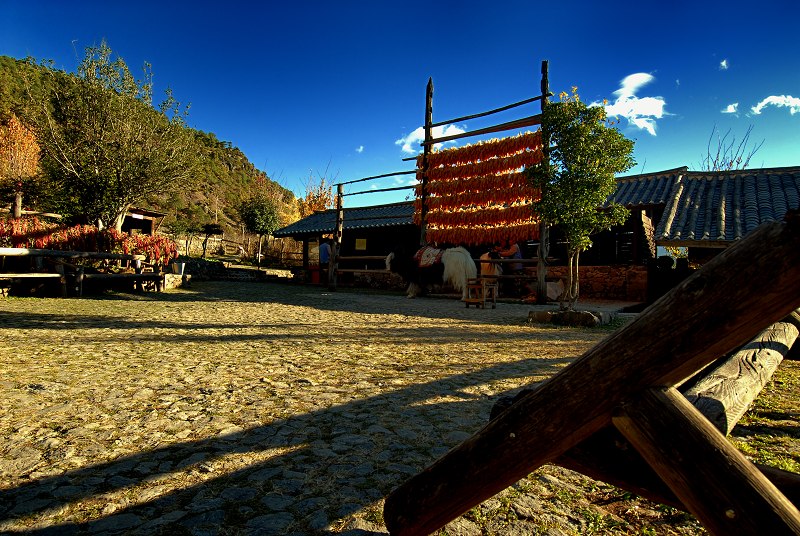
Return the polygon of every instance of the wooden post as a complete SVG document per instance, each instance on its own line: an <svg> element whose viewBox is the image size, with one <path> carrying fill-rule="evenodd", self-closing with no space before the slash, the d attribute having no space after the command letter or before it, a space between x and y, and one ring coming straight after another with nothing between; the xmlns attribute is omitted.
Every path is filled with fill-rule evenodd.
<svg viewBox="0 0 800 536"><path fill-rule="evenodd" d="M421 177L421 192L420 227L421 231L420 240L420 246L427 245L426 234L427 192L429 157L432 150L432 146L429 142L433 139L432 130L432 113L433 85L432 78L429 79L426 89L426 104L424 128L424 136L423 155L421 167L422 172Z"/></svg>
<svg viewBox="0 0 800 536"><path fill-rule="evenodd" d="M549 254L549 226L546 222L540 221L539 228L539 245L537 253L538 262L537 265L537 304L546 304L548 300L546 276L547 274L547 258ZM544 121L544 113L549 100L549 64L548 60L543 60L541 66L541 95L542 97L540 102L542 114L542 123L541 127L542 139L542 161L545 169L545 173L549 175L550 164L549 160L550 154L550 143L549 136L546 130L546 125ZM542 189L541 195L545 195L544 189Z"/></svg>
<svg viewBox="0 0 800 536"><path fill-rule="evenodd" d="M344 184L337 184L337 196L336 201L337 207L336 224L334 240L334 246L329 259L328 282L328 289L335 292L337 285L337 275L339 258L340 254L343 230L343 206Z"/></svg>
<svg viewBox="0 0 800 536"><path fill-rule="evenodd" d="M713 534L757 534L784 535L800 534L800 513L771 482L674 388L645 390L640 396L623 406L621 413L613 418L613 423L636 448L692 514Z"/></svg>
<svg viewBox="0 0 800 536"><path fill-rule="evenodd" d="M619 331L608 337L534 391L526 395L472 437L391 493L386 500L383 519L392 534L428 534L495 494L610 424L614 410L654 386L673 386L712 361L749 341L765 327L782 319L800 305L800 218L794 215L785 222L766 223L706 264ZM773 515L756 508L748 516L773 519ZM780 519L791 520L795 515L786 506ZM680 435L681 429L672 429L671 434Z"/></svg>

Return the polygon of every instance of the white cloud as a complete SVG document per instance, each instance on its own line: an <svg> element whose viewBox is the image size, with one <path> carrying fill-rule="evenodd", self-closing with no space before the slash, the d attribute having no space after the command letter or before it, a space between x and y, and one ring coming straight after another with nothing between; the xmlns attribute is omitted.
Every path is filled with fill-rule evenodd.
<svg viewBox="0 0 800 536"><path fill-rule="evenodd" d="M720 70L727 70L729 67L727 58L725 59L724 59L720 62L719 67Z"/></svg>
<svg viewBox="0 0 800 536"><path fill-rule="evenodd" d="M636 93L643 87L655 79L652 75L645 73L635 73L624 78L621 82L621 87L612 94L617 97L614 102L605 106L608 115L627 118L628 122L641 129L645 130L652 135L656 136L656 120L662 118L667 114L664 109L667 102L661 97L637 97Z"/></svg>
<svg viewBox="0 0 800 536"><path fill-rule="evenodd" d="M364 146L362 145L357 148L354 150L358 153L363 153L364 149Z"/></svg>
<svg viewBox="0 0 800 536"><path fill-rule="evenodd" d="M755 106L751 108L752 112L757 115L767 106L786 107L790 108L790 114L800 113L800 98L784 95L780 96L769 96L761 101Z"/></svg>
<svg viewBox="0 0 800 536"><path fill-rule="evenodd" d="M721 113L734 114L738 112L738 107L739 103L737 102L735 103L729 104L727 107L722 110L721 109Z"/></svg>
<svg viewBox="0 0 800 536"><path fill-rule="evenodd" d="M411 133L395 141L395 145L400 145L403 152L410 154L417 154L421 149L419 145L424 139L424 127L419 127ZM464 133L465 130L455 125L446 125L433 128L432 133L433 137L437 138ZM444 144L436 144L437 147ZM453 141L446 143L456 143Z"/></svg>

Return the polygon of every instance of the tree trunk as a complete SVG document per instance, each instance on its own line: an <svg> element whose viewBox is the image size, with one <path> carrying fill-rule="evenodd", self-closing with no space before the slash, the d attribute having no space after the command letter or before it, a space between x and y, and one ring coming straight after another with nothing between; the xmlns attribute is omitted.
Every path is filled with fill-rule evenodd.
<svg viewBox="0 0 800 536"><path fill-rule="evenodd" d="M262 249L263 235L259 235L258 247L257 260L257 268L260 268L260 264L261 258Z"/></svg>
<svg viewBox="0 0 800 536"><path fill-rule="evenodd" d="M13 217L16 219L20 219L22 215L22 203L23 195L22 191L17 190L15 194L14 206L13 207Z"/></svg>
<svg viewBox="0 0 800 536"><path fill-rule="evenodd" d="M549 253L549 226L545 223L540 223L540 241L537 256L537 303L541 305L546 304L548 300L546 279L547 271L547 264L546 260Z"/></svg>
<svg viewBox="0 0 800 536"><path fill-rule="evenodd" d="M570 295L569 310L574 310L575 305L578 299L579 293L579 262L580 250L576 250L574 254L574 272L572 282L572 286L570 290Z"/></svg>
<svg viewBox="0 0 800 536"><path fill-rule="evenodd" d="M125 205L116 215L113 222L113 226L117 231L121 232L125 217L128 211L129 205Z"/></svg>

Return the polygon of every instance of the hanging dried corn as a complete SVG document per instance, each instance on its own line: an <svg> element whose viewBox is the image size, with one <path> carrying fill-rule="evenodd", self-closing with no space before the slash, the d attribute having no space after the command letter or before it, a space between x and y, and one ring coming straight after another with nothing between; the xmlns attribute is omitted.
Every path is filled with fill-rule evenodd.
<svg viewBox="0 0 800 536"><path fill-rule="evenodd" d="M431 241L470 245L500 242L504 240L520 241L538 237L538 225L530 203L539 196L539 190L530 186L523 171L525 167L540 162L542 157L541 137L539 132L527 132L516 136L479 142L475 144L435 152L429 155L426 190L426 217L427 239ZM422 208L421 187L416 189L415 220L418 224ZM421 166L421 156L417 162Z"/></svg>

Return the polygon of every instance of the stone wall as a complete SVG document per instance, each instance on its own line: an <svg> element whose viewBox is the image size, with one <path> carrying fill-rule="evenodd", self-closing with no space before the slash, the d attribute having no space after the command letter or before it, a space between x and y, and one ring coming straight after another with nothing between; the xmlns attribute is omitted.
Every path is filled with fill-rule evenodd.
<svg viewBox="0 0 800 536"><path fill-rule="evenodd" d="M638 302L645 302L647 298L647 267L636 265L614 265L610 266L579 266L579 296L583 298L619 300ZM566 266L549 266L548 271L548 277L560 277L566 280Z"/></svg>

